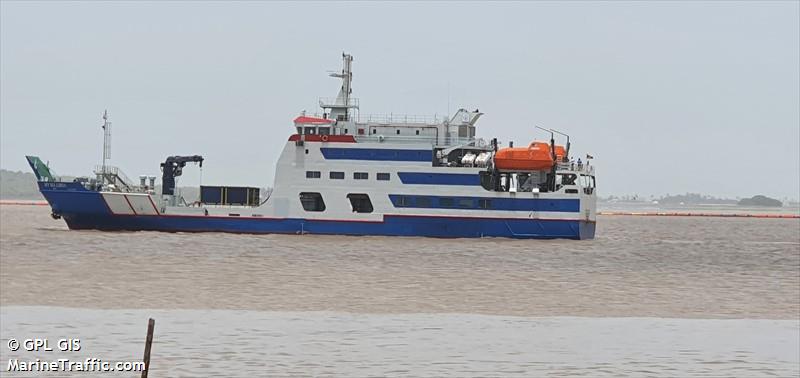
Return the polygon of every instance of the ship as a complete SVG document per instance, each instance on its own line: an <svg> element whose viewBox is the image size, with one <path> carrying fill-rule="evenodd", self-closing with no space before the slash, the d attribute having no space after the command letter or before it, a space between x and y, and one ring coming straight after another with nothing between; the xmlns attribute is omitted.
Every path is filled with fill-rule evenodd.
<svg viewBox="0 0 800 378"><path fill-rule="evenodd" d="M136 182L110 163L111 123L103 113L104 146L102 164L96 166L91 176L62 180L37 156L26 157L37 179L39 190L50 205L53 219L62 219L70 229L77 230L309 234L314 235L399 236L454 238L498 237L524 239L593 239L596 227L595 171L589 155L576 161L571 154L569 136L561 131L535 126L549 134L549 140L534 140L522 146L476 137L477 122L484 113L459 108L451 117L422 117L398 115L361 115L357 98L352 97L353 55L342 53L342 69L329 74L342 81L336 98L320 98L318 113L299 112L275 166L274 184L268 192L257 187L199 185L199 198L187 200L175 183L187 166L203 164L202 155L168 156L160 166L160 188L154 175L141 175ZM566 137L566 144L556 144L555 139Z"/></svg>

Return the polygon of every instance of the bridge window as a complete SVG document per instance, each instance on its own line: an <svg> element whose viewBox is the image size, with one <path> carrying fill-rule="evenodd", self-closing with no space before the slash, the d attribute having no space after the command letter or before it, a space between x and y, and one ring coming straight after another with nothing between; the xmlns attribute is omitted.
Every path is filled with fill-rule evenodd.
<svg viewBox="0 0 800 378"><path fill-rule="evenodd" d="M577 176L574 174L558 174L561 179L561 184L564 185L575 185L575 180L576 182Z"/></svg>
<svg viewBox="0 0 800 378"><path fill-rule="evenodd" d="M331 171L329 174L329 178L332 179L344 179L345 174L343 173L345 172L337 172Z"/></svg>
<svg viewBox="0 0 800 378"><path fill-rule="evenodd" d="M321 172L319 171L306 171L306 178L312 179L316 179L321 178Z"/></svg>
<svg viewBox="0 0 800 378"><path fill-rule="evenodd" d="M390 179L390 173L377 173L377 180L382 181L389 181Z"/></svg>
<svg viewBox="0 0 800 378"><path fill-rule="evenodd" d="M302 127L296 127L297 131L297 134L302 134Z"/></svg>
<svg viewBox="0 0 800 378"><path fill-rule="evenodd" d="M368 173L364 172L354 172L354 179L357 180L367 180L368 178Z"/></svg>
<svg viewBox="0 0 800 378"><path fill-rule="evenodd" d="M586 175L581 175L581 183L583 187L584 193L590 195L592 194L595 187L595 180L594 176Z"/></svg>
<svg viewBox="0 0 800 378"><path fill-rule="evenodd" d="M317 134L316 133L316 127L305 127L304 134L311 135Z"/></svg>
<svg viewBox="0 0 800 378"><path fill-rule="evenodd" d="M319 127L318 132L319 135L330 135L330 127Z"/></svg>
<svg viewBox="0 0 800 378"><path fill-rule="evenodd" d="M350 201L353 212L362 213L373 213L373 207L370 199L367 194L357 194L351 193L346 196Z"/></svg>
<svg viewBox="0 0 800 378"><path fill-rule="evenodd" d="M316 192L300 192L299 196L301 203L305 211L309 211L320 212L325 211L326 207L323 199L320 193Z"/></svg>

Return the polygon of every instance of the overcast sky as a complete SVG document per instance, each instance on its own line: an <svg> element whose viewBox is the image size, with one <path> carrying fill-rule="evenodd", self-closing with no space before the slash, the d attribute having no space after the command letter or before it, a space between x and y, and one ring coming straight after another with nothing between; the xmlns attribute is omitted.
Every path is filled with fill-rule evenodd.
<svg viewBox="0 0 800 378"><path fill-rule="evenodd" d="M316 98L336 95L340 83L325 72L340 69L342 50L354 55L354 96L361 99L361 113L444 114L459 107L485 112L478 124L478 135L522 144L547 135L534 129L535 124L571 133L574 152L594 154L600 195L637 193L657 195L696 192L728 197L760 195L796 198L800 195L800 9L797 2L651 2L489 3L467 2L412 3L150 2L2 2L0 13L0 167L27 171L24 154L38 154L62 174L88 175L102 157L101 112L107 107L114 125L112 161L132 176L158 173L158 164L169 154L202 154L205 158L203 184L272 186L275 161L293 128L291 120L302 110L316 111ZM197 170L188 169L182 184L198 184Z"/></svg>

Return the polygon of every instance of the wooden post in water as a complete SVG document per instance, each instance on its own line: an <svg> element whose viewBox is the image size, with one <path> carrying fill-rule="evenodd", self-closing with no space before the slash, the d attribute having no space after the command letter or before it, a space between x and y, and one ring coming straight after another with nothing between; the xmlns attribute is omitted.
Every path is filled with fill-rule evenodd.
<svg viewBox="0 0 800 378"><path fill-rule="evenodd" d="M143 361L144 359L144 370L142 371L141 378L147 378L148 376L150 362L150 358L151 348L153 337L155 321L154 319L150 318L148 323L148 327L145 347Z"/></svg>

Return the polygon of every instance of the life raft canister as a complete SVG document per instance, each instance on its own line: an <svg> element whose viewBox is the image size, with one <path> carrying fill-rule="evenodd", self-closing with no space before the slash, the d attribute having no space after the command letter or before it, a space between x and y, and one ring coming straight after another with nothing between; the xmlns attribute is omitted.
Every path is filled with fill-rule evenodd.
<svg viewBox="0 0 800 378"><path fill-rule="evenodd" d="M509 170L523 170L527 171L551 169L554 163L549 142L539 141L532 141L528 147L511 147L499 149L494 157L495 165L498 169ZM556 145L555 147L556 159L562 160L566 153L564 146Z"/></svg>

